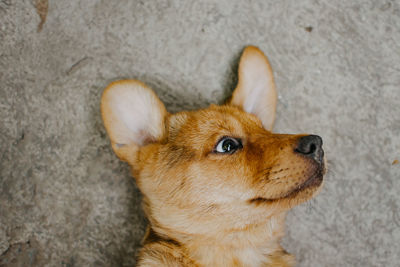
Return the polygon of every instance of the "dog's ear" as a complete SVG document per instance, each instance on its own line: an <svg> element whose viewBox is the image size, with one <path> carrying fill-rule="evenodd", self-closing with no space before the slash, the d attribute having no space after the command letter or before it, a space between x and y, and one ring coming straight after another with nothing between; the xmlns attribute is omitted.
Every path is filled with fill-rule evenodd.
<svg viewBox="0 0 400 267"><path fill-rule="evenodd" d="M256 115L262 122L264 128L271 131L272 130L275 118L277 96L271 67L266 56L256 47L251 46L246 47L240 59L238 74L238 83L228 104L238 106L247 112Z"/></svg>
<svg viewBox="0 0 400 267"><path fill-rule="evenodd" d="M129 162L133 160L139 148L147 144L160 140L163 136L165 132L165 120L167 112L163 104L152 90L142 83L135 80L124 80L111 83L104 91L101 101L101 112L105 127L111 140L112 146L114 151L120 159Z"/></svg>

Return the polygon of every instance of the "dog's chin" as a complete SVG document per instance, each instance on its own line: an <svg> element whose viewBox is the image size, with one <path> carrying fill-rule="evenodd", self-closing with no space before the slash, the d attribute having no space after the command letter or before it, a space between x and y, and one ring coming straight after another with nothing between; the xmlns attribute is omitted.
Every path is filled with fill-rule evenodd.
<svg viewBox="0 0 400 267"><path fill-rule="evenodd" d="M264 203L267 204L277 204L278 202L285 203L290 203L290 206L297 205L306 201L310 199L319 192L322 186L323 182L323 177L326 171L324 166L321 166L318 170L311 175L306 181L285 193L283 195L276 198L271 198L257 197L249 200L249 203L260 204Z"/></svg>
<svg viewBox="0 0 400 267"><path fill-rule="evenodd" d="M291 190L282 197L278 199L294 199L298 198L302 199L307 200L315 195L315 193L319 191L318 189L320 188L323 182L323 177L324 173L322 169L320 170L319 170L311 176L302 184Z"/></svg>

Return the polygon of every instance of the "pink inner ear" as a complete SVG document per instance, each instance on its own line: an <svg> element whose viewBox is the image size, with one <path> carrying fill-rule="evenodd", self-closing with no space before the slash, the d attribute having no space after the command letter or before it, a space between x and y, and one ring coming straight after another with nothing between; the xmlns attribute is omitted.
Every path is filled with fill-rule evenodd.
<svg viewBox="0 0 400 267"><path fill-rule="evenodd" d="M102 99L102 112L106 127L113 143L118 144L118 147L129 144L133 144L140 146L153 142L163 135L164 127L164 119L166 112L164 106L151 89L148 88L143 84L137 81L122 81L111 85L106 90Z"/></svg>
<svg viewBox="0 0 400 267"><path fill-rule="evenodd" d="M138 135L138 139L140 139L140 141L138 141L139 145L143 145L153 143L157 141L158 140L154 137L149 135L149 133L145 130L141 130L136 134Z"/></svg>
<svg viewBox="0 0 400 267"><path fill-rule="evenodd" d="M244 110L257 116L262 122L264 127L269 130L272 130L275 118L276 104L277 98L271 69L267 59L259 49L254 47L248 47L244 51L240 61L239 70L239 83L233 94L232 104L241 106Z"/></svg>

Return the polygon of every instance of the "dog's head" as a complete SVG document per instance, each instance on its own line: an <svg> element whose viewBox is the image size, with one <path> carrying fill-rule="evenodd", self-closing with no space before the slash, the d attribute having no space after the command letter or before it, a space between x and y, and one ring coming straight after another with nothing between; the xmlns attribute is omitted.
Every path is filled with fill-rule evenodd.
<svg viewBox="0 0 400 267"><path fill-rule="evenodd" d="M212 233L223 230L241 229L264 222L269 218L311 198L321 186L324 172L322 141L320 137L313 135L299 135L275 134L271 132L274 123L276 104L276 93L271 69L267 59L260 50L254 47L247 47L242 55L239 66L239 82L229 101L223 106L212 105L206 109L169 114L154 92L141 82L133 80L116 81L107 87L102 97L101 106L102 116L114 150L118 157L131 165L133 174L144 197L145 210L153 226L168 231L197 234Z"/></svg>

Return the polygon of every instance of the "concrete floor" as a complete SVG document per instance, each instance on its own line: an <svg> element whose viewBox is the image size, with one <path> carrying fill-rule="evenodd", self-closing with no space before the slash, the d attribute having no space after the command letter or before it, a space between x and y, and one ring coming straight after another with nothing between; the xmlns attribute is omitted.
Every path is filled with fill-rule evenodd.
<svg viewBox="0 0 400 267"><path fill-rule="evenodd" d="M276 131L292 133L308 132L322 135L330 167L322 193L313 201L295 208L288 217L284 247L297 256L298 266L398 266L400 259L400 165L394 161L400 158L400 2L387 0L241 1L237 0L201 1L108 1L50 1L47 11L45 0L0 0L0 266L129 266L135 263L134 255L138 248L145 228L145 221L140 206L140 195L126 165L118 161L112 152L99 113L99 101L103 88L111 81L122 78L138 78L152 86L171 111L204 107L211 103L220 102L229 95L235 84L237 63L241 50L248 44L258 45L268 55L274 70L279 96Z"/></svg>

